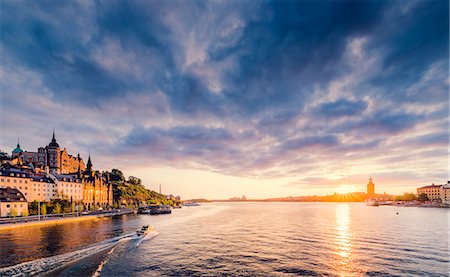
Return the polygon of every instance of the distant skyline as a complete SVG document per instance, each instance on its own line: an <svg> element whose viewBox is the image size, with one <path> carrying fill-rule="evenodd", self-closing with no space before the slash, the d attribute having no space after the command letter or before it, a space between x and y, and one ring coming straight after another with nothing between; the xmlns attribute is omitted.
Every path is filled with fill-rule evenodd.
<svg viewBox="0 0 450 277"><path fill-rule="evenodd" d="M94 168L101 170L121 169L125 174L140 177L149 188L156 190L161 183L164 192L191 198L225 199L230 197L265 198L302 195L323 195L337 192L364 191L369 178L373 175L376 192L395 194L414 191L419 186L435 183L445 183L449 178L449 2L440 0L408 1L189 1L2 1L0 9L0 149L10 154L19 139L23 150L33 151L49 143L54 127L58 143L72 154L80 153L86 162L90 150Z"/></svg>

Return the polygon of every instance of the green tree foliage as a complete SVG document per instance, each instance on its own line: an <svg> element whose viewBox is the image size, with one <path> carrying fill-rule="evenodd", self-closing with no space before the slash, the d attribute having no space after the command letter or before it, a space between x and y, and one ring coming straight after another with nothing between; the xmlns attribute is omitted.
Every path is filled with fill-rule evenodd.
<svg viewBox="0 0 450 277"><path fill-rule="evenodd" d="M415 194L411 193L406 193L403 195L397 196L393 199L396 201L412 201L417 200L417 196L416 198Z"/></svg>
<svg viewBox="0 0 450 277"><path fill-rule="evenodd" d="M110 174L109 177L110 181L123 182L125 182L125 178L123 172L118 169L112 169L112 171L108 174Z"/></svg>
<svg viewBox="0 0 450 277"><path fill-rule="evenodd" d="M30 203L29 204L29 214L32 215L36 215L38 214L39 202L35 200L36 201L34 201Z"/></svg>
<svg viewBox="0 0 450 277"><path fill-rule="evenodd" d="M58 214L61 213L61 205L58 203L56 203L56 204L53 211L54 214Z"/></svg>
<svg viewBox="0 0 450 277"><path fill-rule="evenodd" d="M12 217L16 217L17 215L17 210L15 208L11 208L9 215Z"/></svg>
<svg viewBox="0 0 450 277"><path fill-rule="evenodd" d="M29 216L29 212L30 211L26 210L22 212L22 216L25 217Z"/></svg>
<svg viewBox="0 0 450 277"><path fill-rule="evenodd" d="M66 198L62 198L64 199L55 199L50 202L49 205L52 209L52 213L57 213L56 211L55 210L57 205L59 205L60 212L58 212L58 213L65 212L67 213L72 211L72 202Z"/></svg>
<svg viewBox="0 0 450 277"><path fill-rule="evenodd" d="M40 211L41 215L45 216L47 214L47 210L46 205L44 202L41 206Z"/></svg>
<svg viewBox="0 0 450 277"><path fill-rule="evenodd" d="M128 183L135 185L141 185L142 183L141 179L138 178L133 176L130 176L128 179Z"/></svg>
<svg viewBox="0 0 450 277"><path fill-rule="evenodd" d="M104 176L108 177L109 181L112 185L113 191L113 197L114 201L120 207L124 200L127 207L138 207L140 203L150 203L155 204L174 205L174 200L169 200L163 195L145 188L143 184L141 179L133 176L130 176L126 182L123 172L118 169L114 169L110 172L106 171L102 172Z"/></svg>
<svg viewBox="0 0 450 277"><path fill-rule="evenodd" d="M429 199L427 195L428 194L422 193L420 195L419 193L417 200L422 202L429 201Z"/></svg>

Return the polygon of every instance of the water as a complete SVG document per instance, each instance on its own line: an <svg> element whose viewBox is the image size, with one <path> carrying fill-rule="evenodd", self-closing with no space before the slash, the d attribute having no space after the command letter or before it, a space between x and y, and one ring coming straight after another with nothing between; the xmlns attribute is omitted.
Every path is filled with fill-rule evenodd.
<svg viewBox="0 0 450 277"><path fill-rule="evenodd" d="M0 233L1 266L19 263L33 258L54 255L82 248L91 243L131 232L143 224L152 224L160 234L151 240L142 241L138 247L135 243L126 242L117 246L101 269L100 276L223 275L275 275L287 275L390 276L420 275L435 276L448 276L450 272L449 245L449 209L379 207L368 207L360 203L213 203L195 207L187 207L173 211L173 215L161 216L125 216L113 219L103 219L91 222L80 222L49 227L15 230L13 236L8 232Z"/></svg>

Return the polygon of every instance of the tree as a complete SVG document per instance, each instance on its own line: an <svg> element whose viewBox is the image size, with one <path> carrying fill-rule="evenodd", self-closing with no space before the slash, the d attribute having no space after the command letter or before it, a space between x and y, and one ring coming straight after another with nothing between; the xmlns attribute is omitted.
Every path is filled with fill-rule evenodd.
<svg viewBox="0 0 450 277"><path fill-rule="evenodd" d="M72 202L71 207L71 211L72 213L75 212L75 204L76 203Z"/></svg>
<svg viewBox="0 0 450 277"><path fill-rule="evenodd" d="M47 213L46 204L45 206L44 202L41 206L40 212L44 217Z"/></svg>
<svg viewBox="0 0 450 277"><path fill-rule="evenodd" d="M415 195L416 194L410 193L405 193L404 196L405 197L405 201L412 201L417 199Z"/></svg>
<svg viewBox="0 0 450 277"><path fill-rule="evenodd" d="M29 216L29 214L28 209L26 210L23 212L22 211L22 216L25 217Z"/></svg>
<svg viewBox="0 0 450 277"><path fill-rule="evenodd" d="M39 204L37 200L34 201L30 203L29 204L29 214L36 214L36 215L38 214Z"/></svg>
<svg viewBox="0 0 450 277"><path fill-rule="evenodd" d="M11 208L10 212L10 216L12 217L16 217L17 216L17 212L15 208Z"/></svg>
<svg viewBox="0 0 450 277"><path fill-rule="evenodd" d="M142 183L141 179L133 176L129 176L128 181L128 183L136 185L141 185Z"/></svg>
<svg viewBox="0 0 450 277"><path fill-rule="evenodd" d="M52 213L57 214L61 213L61 206L58 202L55 206L54 211L54 212Z"/></svg>
<svg viewBox="0 0 450 277"><path fill-rule="evenodd" d="M110 179L111 181L115 181L124 182L125 180L124 174L118 169L112 169L111 173L110 174Z"/></svg>
<svg viewBox="0 0 450 277"><path fill-rule="evenodd" d="M428 194L422 193L420 195L419 193L417 200L421 202L429 201L429 199L427 195Z"/></svg>

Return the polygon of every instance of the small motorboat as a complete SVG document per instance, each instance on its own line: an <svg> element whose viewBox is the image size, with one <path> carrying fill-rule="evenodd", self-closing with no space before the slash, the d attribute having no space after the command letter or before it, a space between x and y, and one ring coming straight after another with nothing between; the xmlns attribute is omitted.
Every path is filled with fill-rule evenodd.
<svg viewBox="0 0 450 277"><path fill-rule="evenodd" d="M149 227L149 225L143 225L145 226L141 226L143 227L136 232L136 233L138 237L144 236L153 229L153 227Z"/></svg>

